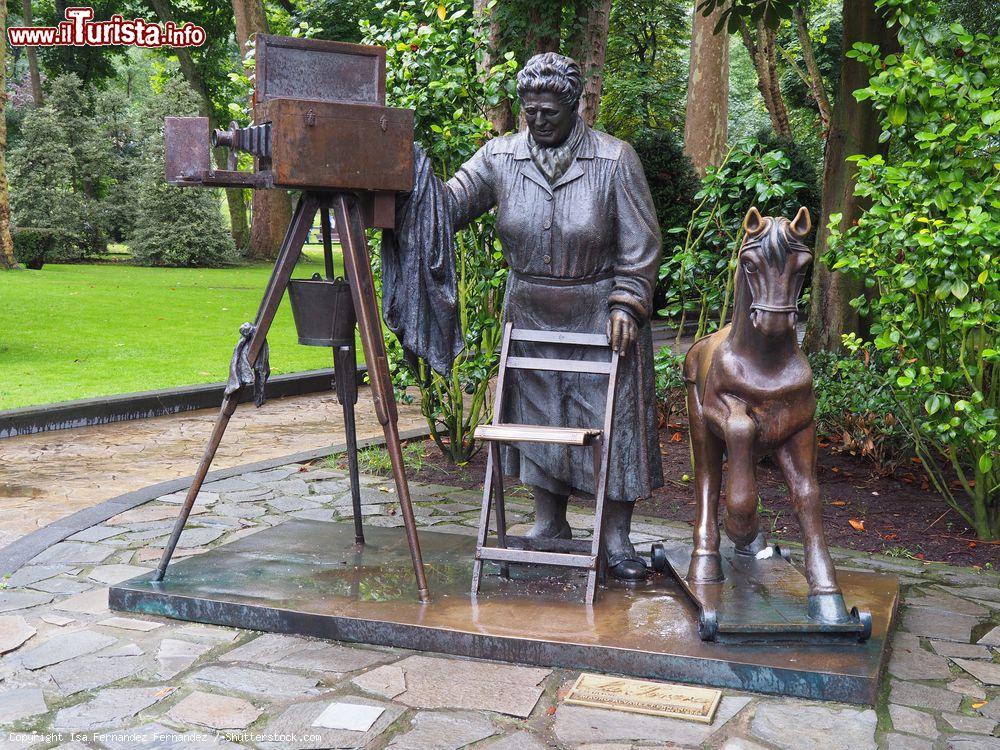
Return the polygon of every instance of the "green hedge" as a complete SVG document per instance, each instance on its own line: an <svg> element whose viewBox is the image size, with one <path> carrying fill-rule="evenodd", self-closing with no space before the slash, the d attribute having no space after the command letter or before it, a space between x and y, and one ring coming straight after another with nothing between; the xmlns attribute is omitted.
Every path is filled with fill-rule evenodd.
<svg viewBox="0 0 1000 750"><path fill-rule="evenodd" d="M41 269L44 263L53 259L59 254L61 244L67 240L67 233L62 230L50 228L22 227L16 227L11 229L15 256L18 262L33 270Z"/></svg>

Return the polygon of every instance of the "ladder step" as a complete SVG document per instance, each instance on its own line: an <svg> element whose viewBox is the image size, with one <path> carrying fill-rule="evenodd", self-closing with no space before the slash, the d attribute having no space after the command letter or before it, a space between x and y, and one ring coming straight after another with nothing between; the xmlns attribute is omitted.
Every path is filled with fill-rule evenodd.
<svg viewBox="0 0 1000 750"><path fill-rule="evenodd" d="M478 547L476 554L477 559L499 562L513 562L590 569L597 569L597 558L592 555L572 554L526 550L492 547Z"/></svg>
<svg viewBox="0 0 1000 750"><path fill-rule="evenodd" d="M550 443L570 445L590 445L596 437L600 436L603 431L597 428L582 428L529 425L507 423L499 424L480 425L476 428L474 434L475 438L481 440L508 442L529 442Z"/></svg>

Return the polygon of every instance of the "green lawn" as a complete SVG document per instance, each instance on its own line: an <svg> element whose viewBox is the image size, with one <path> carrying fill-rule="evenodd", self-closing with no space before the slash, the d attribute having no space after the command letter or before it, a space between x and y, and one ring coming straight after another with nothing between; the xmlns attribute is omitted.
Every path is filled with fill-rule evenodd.
<svg viewBox="0 0 1000 750"><path fill-rule="evenodd" d="M254 318L272 266L259 264L225 269L166 269L111 265L47 265L40 271L0 272L0 409L224 380L240 324ZM331 366L333 356L328 348L298 346L287 298L282 303L268 337L273 375ZM296 270L295 277L308 277L322 269L321 255L313 247Z"/></svg>

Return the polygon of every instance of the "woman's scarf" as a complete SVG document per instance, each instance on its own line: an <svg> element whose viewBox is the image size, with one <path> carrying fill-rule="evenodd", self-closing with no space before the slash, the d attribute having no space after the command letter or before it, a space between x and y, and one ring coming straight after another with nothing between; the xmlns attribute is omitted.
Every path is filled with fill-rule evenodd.
<svg viewBox="0 0 1000 750"><path fill-rule="evenodd" d="M534 163L550 184L554 183L568 170L574 159L576 151L582 141L587 127L582 119L576 114L574 126L570 134L564 142L558 145L550 147L539 146L528 131L527 141L530 155Z"/></svg>

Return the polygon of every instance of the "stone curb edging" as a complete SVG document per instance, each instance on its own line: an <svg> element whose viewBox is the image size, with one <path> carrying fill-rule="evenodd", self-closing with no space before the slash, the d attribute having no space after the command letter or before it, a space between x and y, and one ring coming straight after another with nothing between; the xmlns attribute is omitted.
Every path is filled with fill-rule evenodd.
<svg viewBox="0 0 1000 750"><path fill-rule="evenodd" d="M43 432L155 417L182 412L208 408L217 408L223 399L225 383L219 382L69 401L0 411L0 439ZM266 397L272 399L332 390L334 372L333 367L275 376L269 379L266 385ZM252 400L251 388L244 388L240 393L240 404ZM364 365L359 365L357 376L359 386L368 368Z"/></svg>
<svg viewBox="0 0 1000 750"><path fill-rule="evenodd" d="M0 549L0 578L10 575L46 549L81 531L104 522L114 516L162 496L187 489L192 481L192 475L159 483L117 496L53 522L23 537ZM294 463L301 463L346 451L346 443L341 442L321 448L230 467L209 472L205 484L254 471L263 471ZM400 431L400 440L406 440L425 437L430 433L427 426ZM384 435L358 440L358 448L385 444Z"/></svg>

